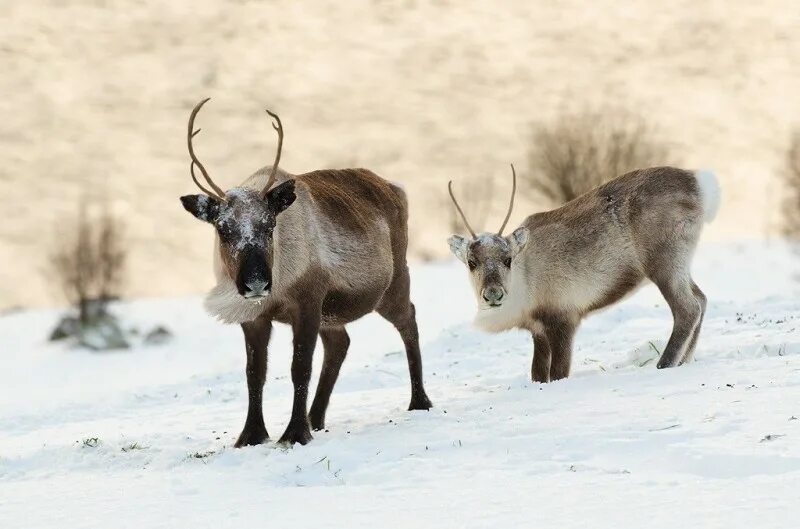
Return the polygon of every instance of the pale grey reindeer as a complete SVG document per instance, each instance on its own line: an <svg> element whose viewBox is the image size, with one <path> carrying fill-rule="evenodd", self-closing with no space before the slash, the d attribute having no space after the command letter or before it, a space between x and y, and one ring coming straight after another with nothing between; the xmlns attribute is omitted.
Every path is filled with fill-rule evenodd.
<svg viewBox="0 0 800 529"><path fill-rule="evenodd" d="M472 238L453 235L448 241L452 252L467 265L479 305L476 325L492 333L517 327L533 334L534 352L531 371L532 381L547 382L568 377L570 372L573 337L582 319L589 314L617 302L649 279L658 287L671 309L674 321L672 333L657 365L661 368L672 367L692 360L706 308L706 297L691 277L691 261L704 223L713 220L719 205L719 187L716 177L708 171L689 171L671 167L656 167L632 171L594 189L556 209L531 215L508 236L501 235L511 215L516 187L516 174L512 165L513 188L508 212L499 232L476 235L452 192L452 181L448 185L450 195Z"/></svg>
<svg viewBox="0 0 800 529"><path fill-rule="evenodd" d="M225 192L214 183L195 154L192 143L195 117L208 98L197 104L189 117L187 136L192 180L205 194L180 197L184 207L197 218L215 226L217 234L214 251L217 284L204 301L208 311L223 322L240 324L244 333L247 357L246 373L249 398L246 422L235 446L260 444L268 438L262 411L262 393L266 377L268 348L273 320L291 325L293 333L291 376L295 391L291 419L279 442L305 444L312 439L310 428L323 430L329 400L350 343L345 325L375 310L397 328L405 346L411 381L410 411L432 407L424 389L415 308L409 297L409 275L406 262L408 206L404 191L366 169L321 170L293 176L279 169L284 131L279 117L268 110L278 135L278 148L272 168L260 168L241 185ZM324 360L314 400L307 414L307 403L313 356L318 334L324 346ZM194 173L197 166L211 190L201 185Z"/></svg>

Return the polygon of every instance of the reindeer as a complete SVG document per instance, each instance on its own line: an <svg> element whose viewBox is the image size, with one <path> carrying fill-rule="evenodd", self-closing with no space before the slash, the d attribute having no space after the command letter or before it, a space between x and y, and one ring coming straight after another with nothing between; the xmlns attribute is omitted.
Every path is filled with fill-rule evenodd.
<svg viewBox="0 0 800 529"><path fill-rule="evenodd" d="M512 212L516 187L516 174L512 165L512 193L507 215L498 233L475 234L453 193L451 181L448 185L450 196L472 239L454 235L448 239L451 250L468 268L479 306L475 325L492 333L514 328L526 329L532 332L534 347L531 375L533 381L542 383L569 377L573 337L582 319L589 314L617 302L648 280L657 285L671 310L674 321L672 333L658 363L658 368L673 367L692 360L706 308L706 297L691 277L691 262L703 223L712 221L719 206L719 187L714 174L705 171L693 172L671 167L657 167L632 171L594 189L556 209L531 215L507 237L502 235Z"/></svg>
<svg viewBox="0 0 800 529"><path fill-rule="evenodd" d="M410 410L428 410L432 405L424 389L415 307L409 299L409 274L406 262L408 205L404 191L366 169L321 170L293 176L279 168L284 131L279 117L267 109L278 135L277 153L271 169L260 168L241 185L226 192L216 185L194 152L192 140L201 130L194 131L194 120L208 98L195 105L189 119L187 137L192 179L204 194L181 196L183 207L197 218L213 225L216 230L214 266L217 283L205 300L206 309L224 323L239 323L244 333L247 354L246 373L249 398L245 425L234 446L257 445L268 439L262 411L262 393L266 376L268 348L273 320L290 325L293 332L293 354L291 368L294 397L291 419L279 442L307 444L312 438L310 429L323 430L329 400L350 343L345 325L375 310L397 329L405 346L411 381ZM324 346L324 360L314 400L307 414L307 402L313 356L318 334ZM196 166L211 189L202 186L195 174Z"/></svg>

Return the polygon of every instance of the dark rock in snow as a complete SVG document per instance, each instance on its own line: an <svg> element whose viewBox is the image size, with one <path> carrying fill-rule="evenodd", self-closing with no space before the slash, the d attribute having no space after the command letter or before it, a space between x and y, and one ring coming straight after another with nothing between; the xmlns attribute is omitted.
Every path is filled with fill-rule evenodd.
<svg viewBox="0 0 800 529"><path fill-rule="evenodd" d="M151 330L144 336L143 343L146 345L159 345L167 342L171 340L173 335L166 327L162 326L157 326Z"/></svg>
<svg viewBox="0 0 800 529"><path fill-rule="evenodd" d="M109 313L106 313L92 319L80 328L78 339L79 345L98 351L120 349L124 349L130 346L123 330L117 319Z"/></svg>
<svg viewBox="0 0 800 529"><path fill-rule="evenodd" d="M49 339L51 341L55 341L79 335L80 325L78 318L70 315L66 315L61 318L56 326L51 333Z"/></svg>

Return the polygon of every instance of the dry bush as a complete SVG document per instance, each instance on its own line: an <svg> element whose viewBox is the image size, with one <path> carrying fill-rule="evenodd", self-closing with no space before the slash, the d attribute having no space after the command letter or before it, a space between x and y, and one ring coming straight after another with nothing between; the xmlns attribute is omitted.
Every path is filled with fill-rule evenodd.
<svg viewBox="0 0 800 529"><path fill-rule="evenodd" d="M106 206L100 217L93 221L88 218L86 201L81 203L74 230L67 234L60 233L56 248L50 257L51 266L68 300L78 309L81 322L87 323L91 304L96 303L99 309L103 309L108 301L118 298L123 285L126 251L122 238L124 230L122 224L112 216Z"/></svg>
<svg viewBox="0 0 800 529"><path fill-rule="evenodd" d="M784 178L787 192L783 206L784 220L784 232L787 237L794 239L800 239L800 130L796 130L793 134L786 155L784 173Z"/></svg>
<svg viewBox="0 0 800 529"><path fill-rule="evenodd" d="M652 128L640 117L628 112L606 110L597 112L585 112L573 115L564 115L551 124L534 125L528 157L529 174L523 187L535 198L544 198L554 205L561 205L605 182L634 169L668 164L669 148L658 139Z"/></svg>
<svg viewBox="0 0 800 529"><path fill-rule="evenodd" d="M492 204L492 198L495 182L493 177L489 176L468 178L453 182L453 190L472 227L480 233L485 228ZM462 233L467 231L446 190L442 198L442 207L449 213L447 218L449 233Z"/></svg>

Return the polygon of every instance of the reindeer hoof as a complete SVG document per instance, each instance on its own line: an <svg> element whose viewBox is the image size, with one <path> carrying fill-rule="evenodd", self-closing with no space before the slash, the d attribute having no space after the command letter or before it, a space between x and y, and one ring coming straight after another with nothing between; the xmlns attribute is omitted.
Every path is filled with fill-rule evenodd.
<svg viewBox="0 0 800 529"><path fill-rule="evenodd" d="M309 420L311 427L312 431L320 431L325 429L325 418L311 413L309 415Z"/></svg>
<svg viewBox="0 0 800 529"><path fill-rule="evenodd" d="M426 394L422 393L421 395L412 395L411 401L408 409L409 411L416 410L428 410L433 406Z"/></svg>
<svg viewBox="0 0 800 529"><path fill-rule="evenodd" d="M266 430L263 426L260 428L245 426L234 446L236 448L240 448L246 446L252 446L264 443L268 438L268 434Z"/></svg>
<svg viewBox="0 0 800 529"><path fill-rule="evenodd" d="M290 422L286 430L279 440L279 443L291 446L297 443L305 445L313 439L310 431L308 422L304 420L300 423Z"/></svg>
<svg viewBox="0 0 800 529"><path fill-rule="evenodd" d="M545 374L546 375L542 375L537 373L533 373L531 377L532 382L536 383L540 383L544 384L550 382L549 375Z"/></svg>
<svg viewBox="0 0 800 529"><path fill-rule="evenodd" d="M678 362L670 358L666 358L662 355L657 365L658 370L659 369L672 368L678 366Z"/></svg>

